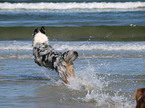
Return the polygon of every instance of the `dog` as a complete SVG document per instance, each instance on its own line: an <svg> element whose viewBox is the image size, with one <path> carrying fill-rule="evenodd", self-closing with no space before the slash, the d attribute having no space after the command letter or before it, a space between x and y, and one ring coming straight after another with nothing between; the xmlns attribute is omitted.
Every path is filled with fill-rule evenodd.
<svg viewBox="0 0 145 108"><path fill-rule="evenodd" d="M36 62L39 66L43 66L47 68L53 69L57 71L59 75L61 80L65 82L66 84L70 84L68 80L68 78L72 77L74 78L75 76L74 71L74 67L73 62L76 58L77 60L78 55L77 51L67 51L63 53L59 52L56 52L49 43L49 40L47 36L46 37L46 32L44 27L42 26L40 30L37 28L34 29L34 33L32 34L33 38L33 53L35 64Z"/></svg>
<svg viewBox="0 0 145 108"><path fill-rule="evenodd" d="M136 100L136 108L145 108L145 88L137 88L137 90L135 94L134 93L134 97Z"/></svg>

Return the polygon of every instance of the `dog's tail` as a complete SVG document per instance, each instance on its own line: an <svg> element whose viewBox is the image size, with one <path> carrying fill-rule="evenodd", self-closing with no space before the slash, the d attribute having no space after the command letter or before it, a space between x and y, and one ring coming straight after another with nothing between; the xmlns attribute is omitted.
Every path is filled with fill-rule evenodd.
<svg viewBox="0 0 145 108"><path fill-rule="evenodd" d="M68 51L64 53L63 52L63 56L64 60L68 63L72 63L76 58L77 60L78 54L76 51Z"/></svg>

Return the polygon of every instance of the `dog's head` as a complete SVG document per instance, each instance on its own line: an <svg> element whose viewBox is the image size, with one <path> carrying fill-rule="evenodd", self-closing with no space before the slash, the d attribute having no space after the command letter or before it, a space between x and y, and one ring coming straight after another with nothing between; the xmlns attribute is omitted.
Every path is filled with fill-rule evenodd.
<svg viewBox="0 0 145 108"><path fill-rule="evenodd" d="M33 46L35 46L37 44L48 43L49 45L48 40L48 38L45 33L45 28L42 26L40 30L37 28L34 29L34 33L32 34L33 38Z"/></svg>
<svg viewBox="0 0 145 108"><path fill-rule="evenodd" d="M135 94L134 95L135 100L136 98L136 108L145 108L145 88L138 88Z"/></svg>

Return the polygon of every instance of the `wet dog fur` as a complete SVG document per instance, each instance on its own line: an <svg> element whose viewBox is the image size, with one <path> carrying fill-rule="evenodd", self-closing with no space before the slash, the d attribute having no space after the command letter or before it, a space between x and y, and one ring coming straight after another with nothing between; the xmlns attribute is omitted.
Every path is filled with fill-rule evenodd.
<svg viewBox="0 0 145 108"><path fill-rule="evenodd" d="M43 28L42 26L40 30L37 28L35 29L33 35L32 33L33 37L33 53L35 64L36 62L39 66L43 66L47 68L54 69L58 72L59 75L62 80L63 81L68 84L69 84L68 78L73 77L75 77L74 71L74 67L73 62L78 57L78 53L75 51L67 51L63 53L59 52L56 52L49 43L49 40L45 33L46 33L44 26Z"/></svg>

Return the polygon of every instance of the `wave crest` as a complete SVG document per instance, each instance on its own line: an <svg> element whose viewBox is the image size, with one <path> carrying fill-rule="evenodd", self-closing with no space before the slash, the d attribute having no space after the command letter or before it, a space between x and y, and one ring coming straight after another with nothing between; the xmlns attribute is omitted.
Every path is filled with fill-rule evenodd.
<svg viewBox="0 0 145 108"><path fill-rule="evenodd" d="M65 43L59 42L58 41L56 45L56 42L50 42L50 43L55 50L66 51L64 50L69 50L88 51L95 50L93 51L97 50L110 51L145 51L145 46L144 42L111 42L113 43L107 42L102 42L94 41L96 42L90 41L90 42L85 41L79 42L81 41L75 42L71 42L71 44L68 40L68 42L63 42ZM20 41L17 41L17 44L15 44L10 41L6 42L8 43L2 44L7 41L4 41L0 43L0 51L7 50L22 51L20 50L31 51L33 48L30 41L28 42L21 43Z"/></svg>
<svg viewBox="0 0 145 108"><path fill-rule="evenodd" d="M74 2L64 3L66 2L58 3L52 3L54 2L47 3L49 2L43 3L45 2L37 3L10 3L6 2L4 3L0 3L0 9L3 10L7 9L9 10L13 10L17 9L22 10L79 10L77 9L81 10L85 10L100 9L116 9L114 10L119 9L119 10L122 9L135 9L140 8L144 9L145 7L145 2L114 2L116 3L108 2L94 2L84 3L86 2L80 3Z"/></svg>

